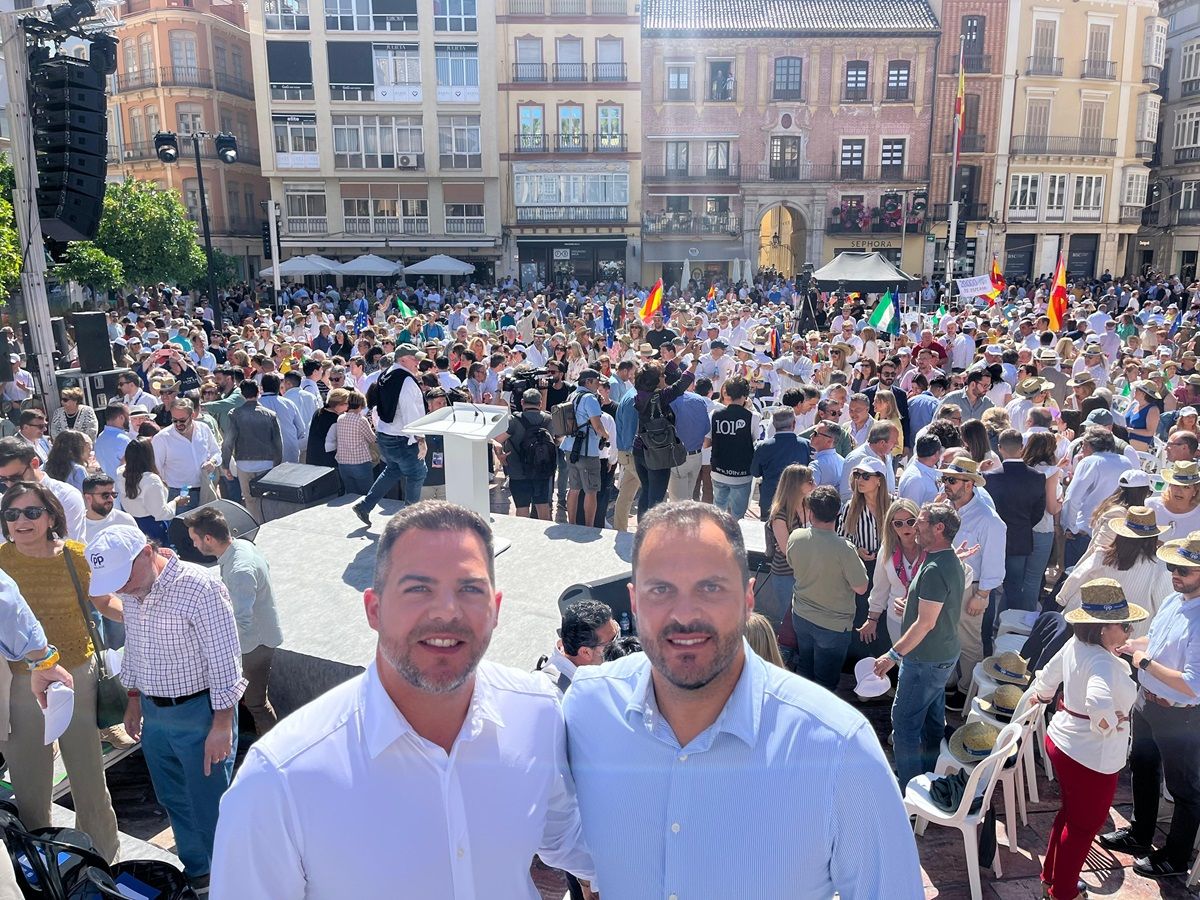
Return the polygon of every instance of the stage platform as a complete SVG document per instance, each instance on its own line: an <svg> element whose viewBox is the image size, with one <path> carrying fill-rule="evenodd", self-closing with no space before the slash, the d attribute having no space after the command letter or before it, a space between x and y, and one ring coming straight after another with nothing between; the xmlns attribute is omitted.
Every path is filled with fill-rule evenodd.
<svg viewBox="0 0 1200 900"><path fill-rule="evenodd" d="M373 512L371 529L363 526L350 508L358 497L341 497L326 505L309 509L263 524L254 540L269 562L284 640L278 652L269 688L273 703L282 715L357 673L373 659L376 636L366 623L361 592L371 584L376 543L388 518L400 503L386 500ZM559 620L557 601L563 591L574 584L630 574L633 534L502 515L492 515L493 534L512 542L496 559L497 581L503 595L499 621L486 657L518 668L532 669L538 657L552 649ZM750 552L763 552L764 535L761 523L746 520L742 525Z"/></svg>

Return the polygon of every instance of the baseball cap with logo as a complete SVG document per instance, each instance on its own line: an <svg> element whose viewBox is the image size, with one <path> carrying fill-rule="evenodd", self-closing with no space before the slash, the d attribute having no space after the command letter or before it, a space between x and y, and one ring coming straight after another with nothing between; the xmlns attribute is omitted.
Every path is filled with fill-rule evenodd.
<svg viewBox="0 0 1200 900"><path fill-rule="evenodd" d="M116 592L129 581L133 561L148 543L148 539L138 527L123 525L114 525L105 529L86 546L85 554L91 571L90 596L101 596Z"/></svg>

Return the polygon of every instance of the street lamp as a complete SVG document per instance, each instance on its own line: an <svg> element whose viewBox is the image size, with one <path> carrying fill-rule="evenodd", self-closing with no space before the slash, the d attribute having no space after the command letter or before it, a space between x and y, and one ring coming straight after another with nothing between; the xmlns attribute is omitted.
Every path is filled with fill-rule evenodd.
<svg viewBox="0 0 1200 900"><path fill-rule="evenodd" d="M214 325L219 329L222 324L222 311L216 288L209 217L201 162L200 145L201 138L213 138L218 157L225 165L237 162L238 154L236 136L227 133L213 134L201 131L195 131L190 134L192 140L199 193L201 218L206 255L208 290L214 318ZM172 132L159 132L153 137L156 156L165 164L173 164L179 161L180 148L177 135Z"/></svg>

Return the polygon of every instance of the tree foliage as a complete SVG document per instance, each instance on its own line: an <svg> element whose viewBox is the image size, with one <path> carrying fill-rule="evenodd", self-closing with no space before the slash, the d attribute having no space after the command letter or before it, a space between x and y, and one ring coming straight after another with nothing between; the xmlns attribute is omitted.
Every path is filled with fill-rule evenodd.
<svg viewBox="0 0 1200 900"><path fill-rule="evenodd" d="M215 284L218 289L231 287L241 281L241 268L239 259L218 249L214 249L212 260ZM207 281L204 281L202 287L207 290Z"/></svg>
<svg viewBox="0 0 1200 900"><path fill-rule="evenodd" d="M92 242L82 241L68 244L62 260L53 270L54 276L61 281L73 281L100 291L112 291L126 284L124 270L120 261L107 254Z"/></svg>
<svg viewBox="0 0 1200 900"><path fill-rule="evenodd" d="M206 267L204 254L197 242L196 229L177 193L159 188L154 183L133 178L107 184L99 232L94 246L121 264L126 284L146 285L161 281L188 286L201 283Z"/></svg>

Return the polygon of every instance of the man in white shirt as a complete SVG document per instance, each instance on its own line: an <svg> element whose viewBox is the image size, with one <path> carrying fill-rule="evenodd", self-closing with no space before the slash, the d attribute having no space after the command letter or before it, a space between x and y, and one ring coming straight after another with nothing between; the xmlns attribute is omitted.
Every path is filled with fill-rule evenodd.
<svg viewBox="0 0 1200 900"><path fill-rule="evenodd" d="M120 375L118 379L118 386L122 400L131 410L137 406L149 412L153 412L159 405L158 400L152 395L143 390L136 376L131 372Z"/></svg>
<svg viewBox="0 0 1200 900"><path fill-rule="evenodd" d="M776 363L776 371L780 379L781 387L785 390L803 385L812 383L814 368L813 360L807 355L807 342L801 335L794 335L791 344L791 355L780 358Z"/></svg>
<svg viewBox="0 0 1200 900"><path fill-rule="evenodd" d="M114 507L117 496L114 478L101 472L89 475L84 479L82 494L85 505L85 543L90 542L104 530L115 525L125 525L136 527L136 522L130 514ZM105 621L106 631L115 624Z"/></svg>
<svg viewBox="0 0 1200 900"><path fill-rule="evenodd" d="M493 541L489 525L476 513L442 501L428 501L394 515L379 540L372 587L363 592L367 621L379 635L375 659L366 671L285 718L253 746L221 805L211 879L212 896L290 898L407 896L462 900L487 896L531 900L539 897L528 873L532 855L589 881L595 879L566 765L565 731L554 686L541 676L482 661L496 623L502 594L494 586Z"/></svg>
<svg viewBox="0 0 1200 900"><path fill-rule="evenodd" d="M23 481L37 482L54 494L63 507L67 525L67 538L83 542L85 534L85 509L83 499L79 491L69 484L49 477L42 469L41 462L32 445L18 437L0 438L0 483L5 489Z"/></svg>
<svg viewBox="0 0 1200 900"><path fill-rule="evenodd" d="M526 353L527 361L535 368L540 368L544 367L550 355L549 348L545 347L546 333L543 329L538 329L534 331L533 340L526 348Z"/></svg>
<svg viewBox="0 0 1200 900"><path fill-rule="evenodd" d="M941 489L939 484L940 474L937 470L943 448L939 438L932 434L922 434L914 443L914 458L905 468L897 484L898 497L913 501L919 507L934 501Z"/></svg>
<svg viewBox="0 0 1200 900"><path fill-rule="evenodd" d="M198 506L202 497L201 486L221 464L221 449L209 425L195 420L193 405L187 398L176 398L171 405L171 426L162 430L151 439L158 473L168 488L168 500L178 497L186 487L190 498L186 508Z"/></svg>
<svg viewBox="0 0 1200 900"><path fill-rule="evenodd" d="M709 352L700 357L695 372L696 378L708 378L712 383L714 391L719 394L725 382L733 372L735 365L734 360L728 355L726 342L718 337L710 342Z"/></svg>
<svg viewBox="0 0 1200 900"><path fill-rule="evenodd" d="M9 360L12 374L11 379L3 385L2 396L6 406L12 409L20 409L22 403L32 397L35 389L33 378L31 373L22 368L20 354L10 354Z"/></svg>

